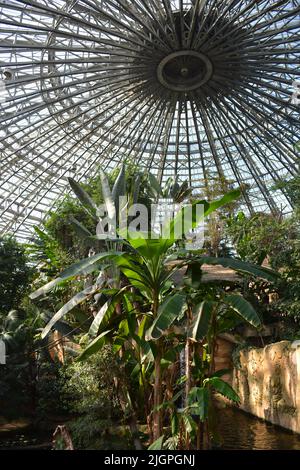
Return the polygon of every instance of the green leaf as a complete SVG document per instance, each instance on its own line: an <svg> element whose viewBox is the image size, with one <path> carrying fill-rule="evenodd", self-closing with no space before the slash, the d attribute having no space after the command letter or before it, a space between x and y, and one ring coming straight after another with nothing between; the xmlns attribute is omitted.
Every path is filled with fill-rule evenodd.
<svg viewBox="0 0 300 470"><path fill-rule="evenodd" d="M16 326L21 324L25 319L25 315L20 312L22 311L14 310L10 310L7 315L4 319L4 325L6 329L10 329L16 327Z"/></svg>
<svg viewBox="0 0 300 470"><path fill-rule="evenodd" d="M168 239L158 238L151 235L153 234L139 232L138 236L136 232L132 233L128 232L128 242L134 250L136 250L145 260L153 262L157 262L160 256L165 254L168 250L170 245ZM171 245L173 242L171 240Z"/></svg>
<svg viewBox="0 0 300 470"><path fill-rule="evenodd" d="M120 289L111 290L102 290L101 292L107 295L111 295L111 298L102 306L94 319L92 324L89 330L89 333L92 337L98 333L100 327L101 325L101 329L108 327L108 324L111 319L113 314L115 311L116 305L122 301L125 303L125 309L126 307L126 303L130 297L135 297L133 293L128 292L128 286L124 286L124 287ZM131 326L130 316L129 313L127 318L128 322L128 325Z"/></svg>
<svg viewBox="0 0 300 470"><path fill-rule="evenodd" d="M151 343L145 340L134 334L133 333L132 337L137 343L140 348L143 355L141 362L144 363L146 359L149 362L153 362L154 360L154 358L153 353L151 347Z"/></svg>
<svg viewBox="0 0 300 470"><path fill-rule="evenodd" d="M232 401L236 402L234 403L239 403L240 399L238 395L230 385L219 377L213 376L215 377L208 378L204 380L204 385L208 384L214 388L214 389L225 397Z"/></svg>
<svg viewBox="0 0 300 470"><path fill-rule="evenodd" d="M181 417L185 427L187 433L190 434L194 431L196 430L196 424L194 420L191 415L182 414L182 416Z"/></svg>
<svg viewBox="0 0 300 470"><path fill-rule="evenodd" d="M224 303L232 308L236 312L245 320L253 326L257 328L261 325L261 320L259 316L251 304L240 295L236 294L232 294L230 295L226 295L223 299Z"/></svg>
<svg viewBox="0 0 300 470"><path fill-rule="evenodd" d="M160 437L155 441L148 447L148 450L161 450L163 446L164 437L166 437L163 435Z"/></svg>
<svg viewBox="0 0 300 470"><path fill-rule="evenodd" d="M241 190L239 189L233 189L227 193L220 199L209 203L209 208L205 211L204 216L206 217L211 213L223 206L228 204L237 199L241 196Z"/></svg>
<svg viewBox="0 0 300 470"><path fill-rule="evenodd" d="M182 207L182 208L171 221L167 221L162 230L162 236L170 239L170 242L182 237L187 232L196 228L205 217L219 208L231 202L239 197L241 193L239 189L236 189L229 192L220 199L209 203L207 201L203 200L194 201L191 205ZM197 210L197 206L203 206L203 212Z"/></svg>
<svg viewBox="0 0 300 470"><path fill-rule="evenodd" d="M119 265L122 272L128 279L131 285L135 287L142 293L149 296L151 295L151 291L150 286L152 281L146 268L141 269L140 265L136 267L134 266L136 265L128 263L127 266L124 266L124 262L123 264Z"/></svg>
<svg viewBox="0 0 300 470"><path fill-rule="evenodd" d="M118 214L119 211L119 199L121 196L125 196L126 192L126 183L125 164L123 164L120 169L119 173L112 190L112 199L115 205L115 207Z"/></svg>
<svg viewBox="0 0 300 470"><path fill-rule="evenodd" d="M173 183L177 180L177 176L174 177L176 178L169 177L165 183L162 189L162 196L165 198L169 198L169 200L172 196L171 191Z"/></svg>
<svg viewBox="0 0 300 470"><path fill-rule="evenodd" d="M224 258L206 257L202 257L197 259L201 264L218 265L232 269L238 272L259 277L266 280L273 282L277 280L281 275L270 269L255 265L251 263L245 262L235 258Z"/></svg>
<svg viewBox="0 0 300 470"><path fill-rule="evenodd" d="M174 413L171 420L171 428L172 434L173 436L177 434L178 434L179 430L179 421L178 417L176 413Z"/></svg>
<svg viewBox="0 0 300 470"><path fill-rule="evenodd" d="M198 200L187 206L183 206L178 212L175 217L163 224L162 231L162 239L168 240L168 246L170 247L177 240L182 238L184 234L197 227L209 209L209 202L202 200ZM203 206L203 212L198 210L198 206Z"/></svg>
<svg viewBox="0 0 300 470"><path fill-rule="evenodd" d="M161 196L163 195L161 186L157 178L151 173L149 173L148 176L150 184L150 187L154 194L154 196L158 199L160 195Z"/></svg>
<svg viewBox="0 0 300 470"><path fill-rule="evenodd" d="M93 286L85 289L79 293L77 294L66 303L51 319L43 330L41 336L43 338L47 335L56 322L60 320L61 318L75 307L84 301L91 295L96 292L95 291L95 287Z"/></svg>
<svg viewBox="0 0 300 470"><path fill-rule="evenodd" d="M84 206L90 209L92 217L93 216L94 217L96 213L97 209L97 205L96 204L86 191L73 179L72 178L68 178L69 183L73 191L78 198L82 204Z"/></svg>
<svg viewBox="0 0 300 470"><path fill-rule="evenodd" d="M181 294L173 294L168 296L164 302L159 307L157 316L152 325L150 329L147 333L147 338L152 339L159 339L162 335L172 324L181 312L186 300L185 296Z"/></svg>
<svg viewBox="0 0 300 470"><path fill-rule="evenodd" d="M44 232L37 226L33 226L34 230L42 240L47 241L53 241L49 235L45 232Z"/></svg>
<svg viewBox="0 0 300 470"><path fill-rule="evenodd" d="M199 388L198 392L197 393L197 401L199 408L199 414L200 420L204 421L206 420L208 416L209 402L209 394L207 389L203 388Z"/></svg>
<svg viewBox="0 0 300 470"><path fill-rule="evenodd" d="M89 331L89 335L92 336L96 336L97 334L101 323L108 310L108 309L111 302L110 300L105 303L104 303L95 317L90 327Z"/></svg>
<svg viewBox="0 0 300 470"><path fill-rule="evenodd" d="M214 372L214 376L219 377L223 377L221 376L226 375L230 373L231 371L231 369L221 369L219 370Z"/></svg>
<svg viewBox="0 0 300 470"><path fill-rule="evenodd" d="M81 362L86 360L91 356L101 350L103 346L104 346L106 341L106 337L111 331L112 330L108 330L103 332L92 341L81 354L77 357L76 361Z"/></svg>
<svg viewBox="0 0 300 470"><path fill-rule="evenodd" d="M89 237L92 237L92 233L81 224L77 219L72 216L70 216L70 221L76 233L80 238L85 239Z"/></svg>
<svg viewBox="0 0 300 470"><path fill-rule="evenodd" d="M201 341L207 334L215 302L209 301L203 301L195 307L194 312L195 322L192 331L191 338L195 341Z"/></svg>
<svg viewBox="0 0 300 470"><path fill-rule="evenodd" d="M198 415L201 421L205 421L208 417L209 401L209 392L207 388L203 387L193 387L190 392L189 395L189 402L191 403L190 408L190 413L193 414Z"/></svg>
<svg viewBox="0 0 300 470"><path fill-rule="evenodd" d="M99 253L84 259L72 265L61 273L58 278L51 281L42 287L38 289L29 296L32 300L37 298L42 295L44 295L51 290L58 284L84 272L88 268L97 262L102 259L110 259L123 253L119 252L108 252L106 253Z"/></svg>

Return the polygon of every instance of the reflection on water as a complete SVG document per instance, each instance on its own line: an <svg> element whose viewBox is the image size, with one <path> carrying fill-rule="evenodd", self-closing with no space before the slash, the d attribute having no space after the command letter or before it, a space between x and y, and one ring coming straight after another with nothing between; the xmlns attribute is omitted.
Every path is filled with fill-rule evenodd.
<svg viewBox="0 0 300 470"><path fill-rule="evenodd" d="M219 424L218 430L222 440L221 448L227 450L300 450L300 435L298 435L263 421L236 409L228 407L217 411ZM0 433L0 450L9 449L31 448L48 449L51 447L51 437L50 433L43 433L28 429L17 432Z"/></svg>
<svg viewBox="0 0 300 470"><path fill-rule="evenodd" d="M258 419L239 410L227 407L227 408L218 410L219 430L222 440L221 448L228 450L300 450L300 435L291 432Z"/></svg>
<svg viewBox="0 0 300 470"><path fill-rule="evenodd" d="M25 429L21 431L14 431L4 432L0 433L0 450L21 449L26 449L24 448L32 449L36 449L45 450L51 448L51 437L50 433L40 432L30 429Z"/></svg>

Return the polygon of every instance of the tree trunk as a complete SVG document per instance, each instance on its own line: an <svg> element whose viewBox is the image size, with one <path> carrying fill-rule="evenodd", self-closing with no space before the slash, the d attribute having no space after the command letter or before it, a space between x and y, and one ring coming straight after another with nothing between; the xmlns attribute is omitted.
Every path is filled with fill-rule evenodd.
<svg viewBox="0 0 300 470"><path fill-rule="evenodd" d="M191 363L191 353L192 345L190 339L187 337L185 348L185 374L186 378L185 387L185 406L188 407L189 403L189 395L191 388L192 384ZM190 450L190 437L188 432L186 432L186 450Z"/></svg>
<svg viewBox="0 0 300 470"><path fill-rule="evenodd" d="M191 345L190 340L191 339L187 338L185 348L185 374L186 378L185 389L185 406L188 406L188 396L191 389L191 363L190 359L191 355Z"/></svg>
<svg viewBox="0 0 300 470"><path fill-rule="evenodd" d="M139 431L137 418L135 410L130 397L128 384L126 376L123 369L121 369L119 377L114 377L114 382L117 392L121 408L124 414L124 416L128 415L128 408L129 410L129 416L127 420L128 425L130 429L135 449L138 450L142 450L143 448L139 436ZM120 359L122 359L124 354L124 347L122 347L119 352Z"/></svg>
<svg viewBox="0 0 300 470"><path fill-rule="evenodd" d="M162 404L162 386L161 365L162 353L160 341L158 341L157 347L157 351L155 359L154 368L155 377L154 388L154 400L153 423L153 437L154 441L158 439L162 434L162 410L157 408Z"/></svg>

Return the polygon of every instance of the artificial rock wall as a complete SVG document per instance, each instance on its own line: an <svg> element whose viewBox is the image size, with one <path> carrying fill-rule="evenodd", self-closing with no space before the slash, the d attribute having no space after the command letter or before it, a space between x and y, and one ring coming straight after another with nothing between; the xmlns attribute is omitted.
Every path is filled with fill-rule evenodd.
<svg viewBox="0 0 300 470"><path fill-rule="evenodd" d="M300 341L296 341L292 343L288 341L281 341L281 342L270 344L263 348L253 348L241 350L237 361L239 364L234 366L232 377L232 385L239 395L241 400L240 408L247 412L264 419L273 423L294 431L300 434Z"/></svg>

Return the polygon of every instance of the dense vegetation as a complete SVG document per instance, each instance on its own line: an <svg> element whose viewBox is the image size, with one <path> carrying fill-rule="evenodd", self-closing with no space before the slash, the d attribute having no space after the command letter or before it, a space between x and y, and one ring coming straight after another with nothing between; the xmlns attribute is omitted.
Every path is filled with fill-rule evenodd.
<svg viewBox="0 0 300 470"><path fill-rule="evenodd" d="M295 212L288 217L259 214L248 216L240 212L240 196L247 188L234 189L229 181L210 183L210 202L194 198L186 182L182 184L170 179L162 188L155 177L141 172L130 163L114 171L107 177L103 172L85 185L69 180L74 196L68 195L58 202L49 215L43 227L36 227L36 235L27 247L20 246L12 237L3 239L0 246L6 272L1 266L1 289L9 294L1 308L1 337L8 346L7 365L0 369L1 392L0 401L9 410L32 415L37 423L45 423L54 415L65 416L76 448L161 448L176 449L209 448L218 438L214 409L214 397L217 392L237 404L240 398L223 378L227 371L216 371L213 363L218 334L226 332L235 333L245 323L259 329L263 323L289 319L281 334L297 338L299 309L300 254L299 241L299 195L295 181L285 185L295 204ZM161 222L161 235L148 237L149 233L124 231L109 239L99 236L99 226L106 232L115 216L120 226L120 219L134 203L144 204L148 208L163 198L178 204L176 218ZM206 281L202 273L206 264L227 266L239 274L237 280L216 278ZM203 216L206 220L207 234L203 248L190 250L189 244ZM183 202L189 202L192 217L182 236ZM134 224L140 216L131 214L128 221ZM204 207L204 215L196 212L197 203ZM30 299L26 296L30 282L32 286ZM14 276L6 275L10 269ZM105 214L99 209L102 203ZM119 205L120 195L124 205ZM268 267L261 266L268 260Z"/></svg>

